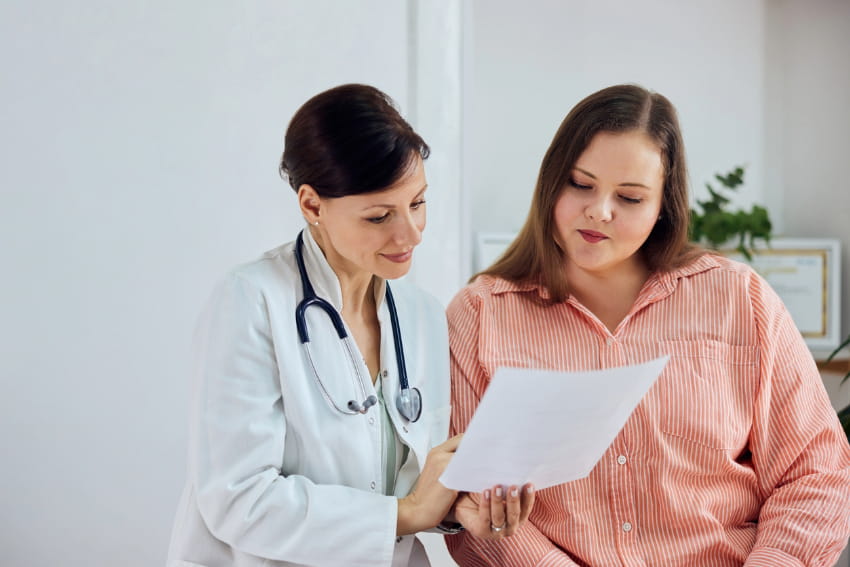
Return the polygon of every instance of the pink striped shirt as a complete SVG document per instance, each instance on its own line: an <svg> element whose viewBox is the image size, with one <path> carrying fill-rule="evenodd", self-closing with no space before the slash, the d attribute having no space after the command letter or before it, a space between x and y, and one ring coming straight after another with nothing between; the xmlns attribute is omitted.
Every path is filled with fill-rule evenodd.
<svg viewBox="0 0 850 567"><path fill-rule="evenodd" d="M548 307L538 300L547 294L541 287L483 276L459 292L448 308L452 365L452 433L464 431L496 367L507 366L572 370L595 369L638 363L669 353L671 361L587 478L539 491L530 519L515 536L495 542L478 540L466 534L446 537L449 550L460 566L793 566L833 566L850 533L850 447L831 406L810 353L778 296L749 266L707 254L683 269L650 276L631 310L613 334L575 298Z"/></svg>

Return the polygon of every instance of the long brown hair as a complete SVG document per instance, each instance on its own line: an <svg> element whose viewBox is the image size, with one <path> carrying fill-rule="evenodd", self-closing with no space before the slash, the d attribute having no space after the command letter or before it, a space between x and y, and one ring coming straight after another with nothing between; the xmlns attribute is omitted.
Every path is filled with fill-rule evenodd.
<svg viewBox="0 0 850 567"><path fill-rule="evenodd" d="M701 254L701 250L688 242L689 209L687 171L684 148L676 110L667 98L636 85L619 85L606 88L590 95L573 107L560 126L543 158L528 216L522 229L501 257L482 273L519 283L529 282L541 285L548 293L550 302L561 302L569 295L569 287L563 272L565 257L557 242L554 215L555 204L569 181L574 165L596 134L603 132L619 133L637 131L647 134L659 147L664 168L664 183L660 218L640 250L651 271L666 271L685 264Z"/></svg>

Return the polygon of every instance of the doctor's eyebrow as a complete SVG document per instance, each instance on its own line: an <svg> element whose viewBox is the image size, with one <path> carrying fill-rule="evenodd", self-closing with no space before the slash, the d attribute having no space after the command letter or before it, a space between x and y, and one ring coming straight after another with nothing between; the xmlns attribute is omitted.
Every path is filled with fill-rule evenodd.
<svg viewBox="0 0 850 567"><path fill-rule="evenodd" d="M649 190L652 188L644 184L635 182L625 182L617 185L620 187L630 187L641 188ZM572 168L582 173L595 180L597 179L596 176L591 173L590 172L578 167Z"/></svg>
<svg viewBox="0 0 850 567"><path fill-rule="evenodd" d="M381 208L394 209L396 205L392 204L372 204L363 208L362 211L368 210L374 208ZM417 194L412 201L420 200L427 189L428 185L426 184Z"/></svg>

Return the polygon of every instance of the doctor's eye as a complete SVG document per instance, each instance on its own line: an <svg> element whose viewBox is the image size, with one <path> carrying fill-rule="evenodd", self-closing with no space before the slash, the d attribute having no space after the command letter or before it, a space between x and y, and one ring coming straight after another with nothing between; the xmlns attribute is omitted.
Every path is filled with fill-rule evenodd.
<svg viewBox="0 0 850 567"><path fill-rule="evenodd" d="M374 224L378 224L382 223L389 217L389 213L385 213L384 215L377 217L372 217L365 219L369 222Z"/></svg>

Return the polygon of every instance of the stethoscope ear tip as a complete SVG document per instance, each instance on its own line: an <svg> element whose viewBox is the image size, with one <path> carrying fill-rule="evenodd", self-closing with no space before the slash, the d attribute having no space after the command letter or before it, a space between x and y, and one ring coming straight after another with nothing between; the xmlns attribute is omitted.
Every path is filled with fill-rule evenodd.
<svg viewBox="0 0 850 567"><path fill-rule="evenodd" d="M357 413L364 414L373 406L377 404L377 397L374 395L369 395L361 404L354 400L350 400L347 405L348 409L353 412Z"/></svg>

